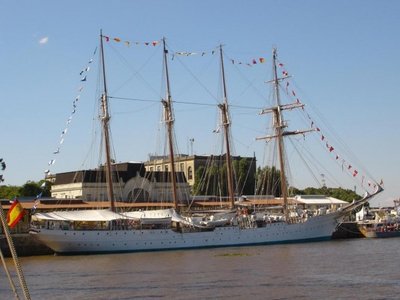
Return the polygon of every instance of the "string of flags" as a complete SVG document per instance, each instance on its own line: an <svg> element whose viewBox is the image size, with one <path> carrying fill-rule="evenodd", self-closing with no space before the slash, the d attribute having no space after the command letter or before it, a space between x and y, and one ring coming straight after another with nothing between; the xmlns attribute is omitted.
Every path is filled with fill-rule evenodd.
<svg viewBox="0 0 400 300"><path fill-rule="evenodd" d="M103 35L103 39L104 38L106 42L108 42L112 41L118 43L122 43L128 47L132 45L137 45L152 46L154 47L160 44L161 41L159 40L147 41L136 41L122 40L121 38L117 37L112 38L112 37L107 36Z"/></svg>
<svg viewBox="0 0 400 300"><path fill-rule="evenodd" d="M3 171L6 169L6 164L3 158L0 158L0 170ZM0 174L0 183L4 181L4 179L3 174Z"/></svg>
<svg viewBox="0 0 400 300"><path fill-rule="evenodd" d="M37 207L40 202L40 200L43 194L43 191L46 186L46 181L44 181L40 187L41 188L41 192L34 198L34 204L32 208L31 212L34 213Z"/></svg>
<svg viewBox="0 0 400 300"><path fill-rule="evenodd" d="M232 64L249 66L250 67L254 65L261 64L265 63L265 58L263 57L256 57L258 58L253 58L247 61L244 61L230 58L229 60ZM215 54L217 50L215 49L210 51L190 52L182 51L174 52L172 56L172 61L174 58L174 56L187 56L185 57L197 55L203 56L208 55L213 55Z"/></svg>
<svg viewBox="0 0 400 300"><path fill-rule="evenodd" d="M158 46L161 42L160 40L146 41L145 42L141 41L135 41L123 40L118 37L113 37L102 35L106 42L112 42L121 43L128 47L132 45L136 45L153 46L153 47ZM194 52L184 51L176 51L172 53L172 60L174 60L175 56L183 56L187 57L192 56L200 56L213 55L218 52L215 47L214 49L205 51L198 51ZM249 67L266 62L264 57L255 57L257 58L252 58L246 61L234 59L229 59L232 64L249 66Z"/></svg>
<svg viewBox="0 0 400 300"><path fill-rule="evenodd" d="M72 107L70 115L67 119L65 128L61 132L58 144L53 152L53 156L48 162L48 168L44 172L46 177L51 174L50 168L55 164L56 160L56 156L60 153L62 145L63 145L65 137L68 131L70 125L72 121L73 117L77 111L78 105L80 98L81 94L84 89L87 78L88 72L90 71L90 67L92 63L97 51L97 47L96 47L90 59L87 63L85 67L79 72L80 79L80 83L78 88L76 96L72 102ZM34 205L32 211L35 211L39 203L43 193L43 189L44 189L46 185L46 181L45 180L41 186L42 191L35 197L34 201Z"/></svg>
<svg viewBox="0 0 400 300"><path fill-rule="evenodd" d="M61 147L62 146L64 142L65 136L67 133L70 125L72 121L73 117L77 110L78 104L81 94L81 93L84 89L85 82L87 81L87 75L90 70L91 63L93 62L93 58L97 52L97 48L93 52L92 57L88 62L86 66L81 70L79 74L80 78L80 84L77 92L77 96L75 98L72 103L72 109L70 114L68 118L67 119L65 128L61 131L59 142L54 151L53 150L53 155L56 155L60 153ZM48 163L49 168L45 170L45 175L49 175L50 173L50 166L54 165L56 161L57 160L54 156Z"/></svg>
<svg viewBox="0 0 400 300"><path fill-rule="evenodd" d="M320 140L324 145L326 149L330 154L334 156L335 161L336 161L341 165L342 171L345 171L350 174L353 178L357 178L361 177L361 186L364 187L365 181L368 187L376 189L378 184L371 180L366 180L366 176L359 173L359 170L357 169L351 164L345 160L342 156L338 154L335 148L327 139L326 135L322 132L321 128L317 126L315 122L311 117L305 110L304 105L301 107L304 112L310 123L310 127L314 130L319 134ZM301 102L295 90L291 88L290 82L286 81L284 88L287 95L295 101L296 103L301 104ZM287 79L289 78L289 74L285 67L283 63L277 63L281 71L283 78ZM383 181L381 181L380 185L383 185Z"/></svg>

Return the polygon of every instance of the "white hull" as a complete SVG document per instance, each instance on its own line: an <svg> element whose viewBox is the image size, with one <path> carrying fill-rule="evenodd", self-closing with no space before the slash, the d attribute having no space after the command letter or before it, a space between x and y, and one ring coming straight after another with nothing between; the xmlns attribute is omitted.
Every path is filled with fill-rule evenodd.
<svg viewBox="0 0 400 300"><path fill-rule="evenodd" d="M77 230L43 229L33 232L39 240L58 253L70 254L85 253L109 253L143 251L217 247L297 242L330 239L337 225L337 213L314 217L302 223L289 224L284 222L268 223L265 227L249 228L241 228L237 226L231 226L217 227L211 231L186 232L182 233L169 229L94 230Z"/></svg>

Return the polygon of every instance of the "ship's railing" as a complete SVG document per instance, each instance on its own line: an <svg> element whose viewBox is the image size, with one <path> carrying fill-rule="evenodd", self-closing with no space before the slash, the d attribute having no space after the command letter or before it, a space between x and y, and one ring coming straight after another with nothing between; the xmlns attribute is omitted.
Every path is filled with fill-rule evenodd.
<svg viewBox="0 0 400 300"><path fill-rule="evenodd" d="M37 221L31 222L30 228L38 230L42 229L53 230L66 230L64 231L72 230L76 231L93 230L102 230L106 231L115 230L137 230L160 229L167 229L171 227L170 223L166 223L142 224L140 220L124 219L119 220L107 221L87 221L83 222L77 221L44 221Z"/></svg>

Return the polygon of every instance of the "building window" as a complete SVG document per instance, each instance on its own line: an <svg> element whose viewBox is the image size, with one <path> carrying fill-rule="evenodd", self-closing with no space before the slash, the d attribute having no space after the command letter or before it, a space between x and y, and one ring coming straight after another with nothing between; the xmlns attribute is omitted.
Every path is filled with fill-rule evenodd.
<svg viewBox="0 0 400 300"><path fill-rule="evenodd" d="M180 171L182 171L183 173L184 169L184 163L180 163Z"/></svg>
<svg viewBox="0 0 400 300"><path fill-rule="evenodd" d="M188 166L188 180L192 180L193 178L193 173L191 165L189 168Z"/></svg>
<svg viewBox="0 0 400 300"><path fill-rule="evenodd" d="M161 171L161 166L157 166L157 171Z"/></svg>
<svg viewBox="0 0 400 300"><path fill-rule="evenodd" d="M169 171L168 166L169 165L165 165L165 172L168 172Z"/></svg>
<svg viewBox="0 0 400 300"><path fill-rule="evenodd" d="M153 167L150 167L150 172L152 172L153 171Z"/></svg>

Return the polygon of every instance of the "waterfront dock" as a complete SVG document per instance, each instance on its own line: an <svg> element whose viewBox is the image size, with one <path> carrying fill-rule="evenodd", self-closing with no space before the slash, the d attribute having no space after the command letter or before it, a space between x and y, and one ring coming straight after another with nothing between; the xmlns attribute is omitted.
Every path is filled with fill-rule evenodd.
<svg viewBox="0 0 400 300"><path fill-rule="evenodd" d="M28 233L21 233L17 234L11 234L17 254L19 257L27 256L46 255L55 253L52 250L36 239ZM5 257L11 257L10 250L5 236L2 234L0 237L0 247L2 252Z"/></svg>

